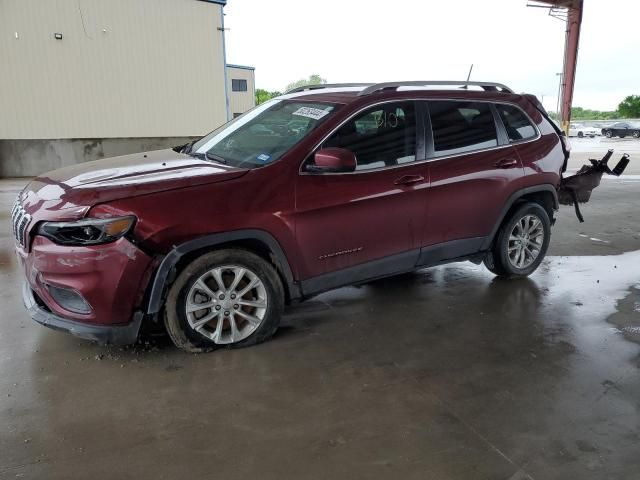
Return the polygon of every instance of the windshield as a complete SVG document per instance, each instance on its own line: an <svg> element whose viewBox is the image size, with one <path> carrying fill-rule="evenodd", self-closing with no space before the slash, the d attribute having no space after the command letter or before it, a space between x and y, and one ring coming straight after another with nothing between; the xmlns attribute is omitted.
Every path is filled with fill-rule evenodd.
<svg viewBox="0 0 640 480"><path fill-rule="evenodd" d="M249 168L262 166L275 162L319 125L337 109L337 105L324 103L274 99L258 106L207 135L194 144L190 151L197 155L205 155L210 159L236 167Z"/></svg>

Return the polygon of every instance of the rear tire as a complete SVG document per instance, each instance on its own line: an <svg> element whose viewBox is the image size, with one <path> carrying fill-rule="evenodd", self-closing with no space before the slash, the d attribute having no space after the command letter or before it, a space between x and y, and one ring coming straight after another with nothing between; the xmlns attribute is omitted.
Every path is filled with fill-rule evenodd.
<svg viewBox="0 0 640 480"><path fill-rule="evenodd" d="M284 290L279 277L274 268L260 257L248 251L237 249L227 249L207 253L196 259L184 268L170 288L164 310L164 321L168 334L177 347L189 353L202 353L223 347L236 348L254 345L268 340L277 331L284 308Z"/></svg>
<svg viewBox="0 0 640 480"><path fill-rule="evenodd" d="M524 203L516 209L510 217L502 225L497 234L492 248L485 258L484 263L487 268L497 276L511 278L525 277L533 273L538 267L544 258L550 242L551 225L548 213L542 206L536 203Z"/></svg>
<svg viewBox="0 0 640 480"><path fill-rule="evenodd" d="M580 133L579 131L577 135L579 138L583 138L584 137L584 133L580 131Z"/></svg>
<svg viewBox="0 0 640 480"><path fill-rule="evenodd" d="M605 136L608 138L612 138L613 136L612 131L608 130L606 131L605 132Z"/></svg>
<svg viewBox="0 0 640 480"><path fill-rule="evenodd" d="M634 139L635 138L640 138L640 131L634 131L632 135Z"/></svg>

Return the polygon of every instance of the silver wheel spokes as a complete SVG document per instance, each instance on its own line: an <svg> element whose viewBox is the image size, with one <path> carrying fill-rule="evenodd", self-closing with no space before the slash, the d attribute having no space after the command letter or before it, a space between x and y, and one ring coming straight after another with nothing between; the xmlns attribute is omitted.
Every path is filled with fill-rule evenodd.
<svg viewBox="0 0 640 480"><path fill-rule="evenodd" d="M244 267L233 265L227 265L214 268L198 278L187 294L185 309L188 322L193 329L217 344L229 344L236 343L250 336L260 325L265 317L267 306L267 294L264 285L257 275Z"/></svg>
<svg viewBox="0 0 640 480"><path fill-rule="evenodd" d="M510 263L515 267L519 269L527 268L536 260L540 253L544 240L544 228L541 220L535 215L530 214L524 216L515 224L509 237L508 246L508 255Z"/></svg>

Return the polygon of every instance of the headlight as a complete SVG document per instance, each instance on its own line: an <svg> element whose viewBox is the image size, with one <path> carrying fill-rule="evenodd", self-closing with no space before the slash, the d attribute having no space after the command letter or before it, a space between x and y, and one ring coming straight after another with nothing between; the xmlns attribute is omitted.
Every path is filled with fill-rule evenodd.
<svg viewBox="0 0 640 480"><path fill-rule="evenodd" d="M133 216L120 217L103 219L88 219L72 222L46 222L41 224L38 230L38 234L47 237L57 244L68 245L93 245L113 242L127 234L131 229L137 219Z"/></svg>

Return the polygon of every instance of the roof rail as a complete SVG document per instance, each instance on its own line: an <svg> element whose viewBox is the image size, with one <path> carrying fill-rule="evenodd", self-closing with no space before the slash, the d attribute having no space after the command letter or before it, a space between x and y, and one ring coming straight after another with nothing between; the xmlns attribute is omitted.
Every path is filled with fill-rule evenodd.
<svg viewBox="0 0 640 480"><path fill-rule="evenodd" d="M396 89L400 87L418 87L441 86L459 86L466 89L469 86L477 86L482 88L486 91L500 91L506 93L513 93L513 91L508 87L500 83L490 82L468 81L407 81L405 82L387 82L375 84L364 89L357 95L361 96L368 95L376 92L391 89Z"/></svg>
<svg viewBox="0 0 640 480"><path fill-rule="evenodd" d="M374 85L373 83L334 83L332 84L320 84L306 85L289 90L285 94L295 93L309 90L313 90L329 88L355 87L370 87Z"/></svg>

